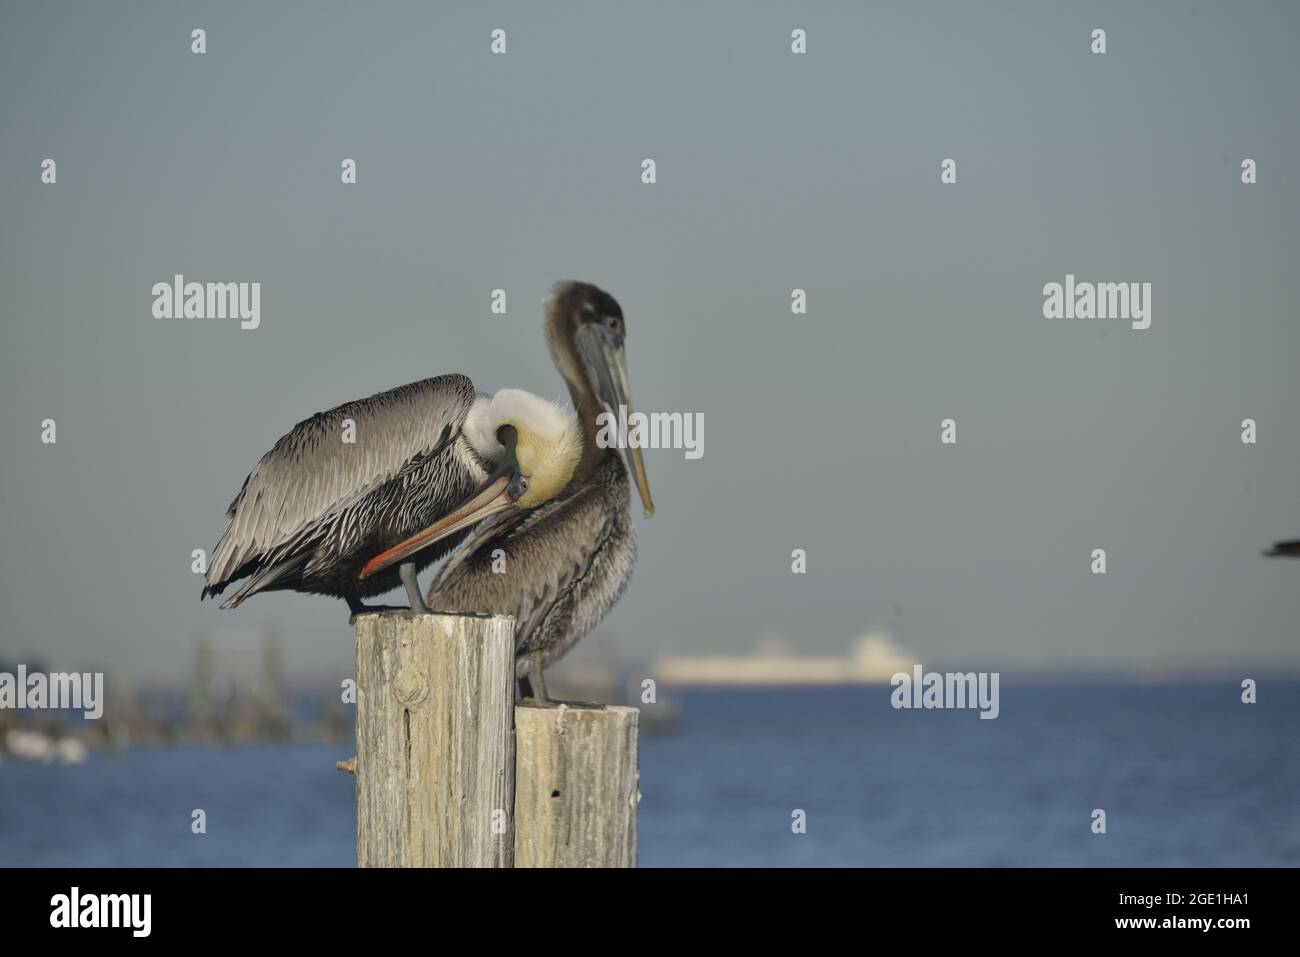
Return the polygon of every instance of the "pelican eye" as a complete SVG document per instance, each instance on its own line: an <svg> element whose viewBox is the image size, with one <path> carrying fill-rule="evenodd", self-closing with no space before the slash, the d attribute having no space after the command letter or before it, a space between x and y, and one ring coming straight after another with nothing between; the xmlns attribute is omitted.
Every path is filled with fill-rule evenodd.
<svg viewBox="0 0 1300 957"><path fill-rule="evenodd" d="M529 478L522 476L520 476L518 483L521 492L526 492L530 486Z"/></svg>

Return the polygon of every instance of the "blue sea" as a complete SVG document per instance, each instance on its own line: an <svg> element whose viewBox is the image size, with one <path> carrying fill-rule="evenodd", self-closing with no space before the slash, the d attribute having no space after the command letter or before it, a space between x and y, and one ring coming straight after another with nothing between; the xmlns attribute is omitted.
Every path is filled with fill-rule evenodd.
<svg viewBox="0 0 1300 957"><path fill-rule="evenodd" d="M894 711L887 688L682 693L673 698L682 719L674 732L641 737L639 845L641 866L1258 866L1300 864L1300 685L1261 683L1258 704L1242 704L1234 682L1212 685L1002 686L999 718L981 721L976 711ZM84 766L64 767L6 761L0 765L0 865L145 866L353 866L356 799L352 777L334 769L334 762L353 753L348 745L293 744L227 748L131 749L120 755L94 754ZM206 811L207 834L191 834L191 811ZM1106 813L1106 834L1092 833L1093 809ZM804 811L805 833L791 830L795 810Z"/></svg>

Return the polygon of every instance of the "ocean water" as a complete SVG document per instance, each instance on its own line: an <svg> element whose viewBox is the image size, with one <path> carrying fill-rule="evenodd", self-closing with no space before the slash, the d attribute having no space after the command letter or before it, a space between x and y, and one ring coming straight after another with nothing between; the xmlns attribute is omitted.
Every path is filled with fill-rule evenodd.
<svg viewBox="0 0 1300 957"><path fill-rule="evenodd" d="M642 737L639 842L641 866L1011 866L1255 866L1300 864L1300 685L1261 684L1259 704L1242 705L1236 684L1214 685L1002 686L1000 717L981 721L976 711L909 711L890 708L887 688L683 693L673 698L682 719L676 732ZM308 745L132 750L118 756L97 754L80 767L0 763L0 865L146 866L249 865L353 866L355 805L353 778L334 769L334 762L353 753L347 745ZM207 834L191 834L191 811L206 811ZM1091 833L1092 811L1106 810L1107 833ZM792 832L794 811L805 812L806 833Z"/></svg>

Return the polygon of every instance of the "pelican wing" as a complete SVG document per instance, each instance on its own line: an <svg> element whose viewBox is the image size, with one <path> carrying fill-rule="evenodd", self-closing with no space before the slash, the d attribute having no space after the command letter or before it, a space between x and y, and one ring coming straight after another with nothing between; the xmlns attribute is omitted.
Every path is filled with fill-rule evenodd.
<svg viewBox="0 0 1300 957"><path fill-rule="evenodd" d="M229 522L209 562L204 595L217 593L249 563L272 556L278 562L284 560L283 549L311 525L316 524L398 475L412 460L438 450L458 433L475 397L472 381L464 375L447 375L426 379L335 407L304 420L279 439L252 470L226 512Z"/></svg>

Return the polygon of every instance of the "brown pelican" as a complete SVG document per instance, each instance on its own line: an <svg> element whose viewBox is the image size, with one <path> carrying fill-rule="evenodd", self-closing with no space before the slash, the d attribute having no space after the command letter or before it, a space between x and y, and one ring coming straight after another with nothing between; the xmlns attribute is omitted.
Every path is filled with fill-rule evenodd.
<svg viewBox="0 0 1300 957"><path fill-rule="evenodd" d="M624 348L625 328L621 307L609 294L589 284L569 283L558 286L548 306L545 331L551 355L570 392L582 433L582 457L565 489L538 507L506 511L481 523L438 572L427 595L430 606L445 611L507 614L516 617L516 672L522 687L538 706L554 706L545 689L543 670L564 654L605 616L627 587L635 557L635 538L629 510L630 492L628 473L615 450L596 441L600 430L597 418L606 407L616 415L621 404L631 412ZM640 450L629 445L625 452L647 517L654 513Z"/></svg>
<svg viewBox="0 0 1300 957"><path fill-rule="evenodd" d="M227 511L228 525L213 553L201 597L220 594L233 581L247 579L221 606L232 609L255 592L284 589L343 597L353 614L369 609L360 600L404 584L412 611L425 612L416 574L456 545L475 521L490 515L534 508L564 488L583 454L574 414L523 390L505 389L490 397L476 395L471 381L463 375L446 375L417 382L321 412L295 426L255 465Z"/></svg>
<svg viewBox="0 0 1300 957"><path fill-rule="evenodd" d="M1300 558L1300 540L1294 540L1290 541L1284 541L1275 543L1270 551L1264 552L1264 555L1271 557L1287 557Z"/></svg>

